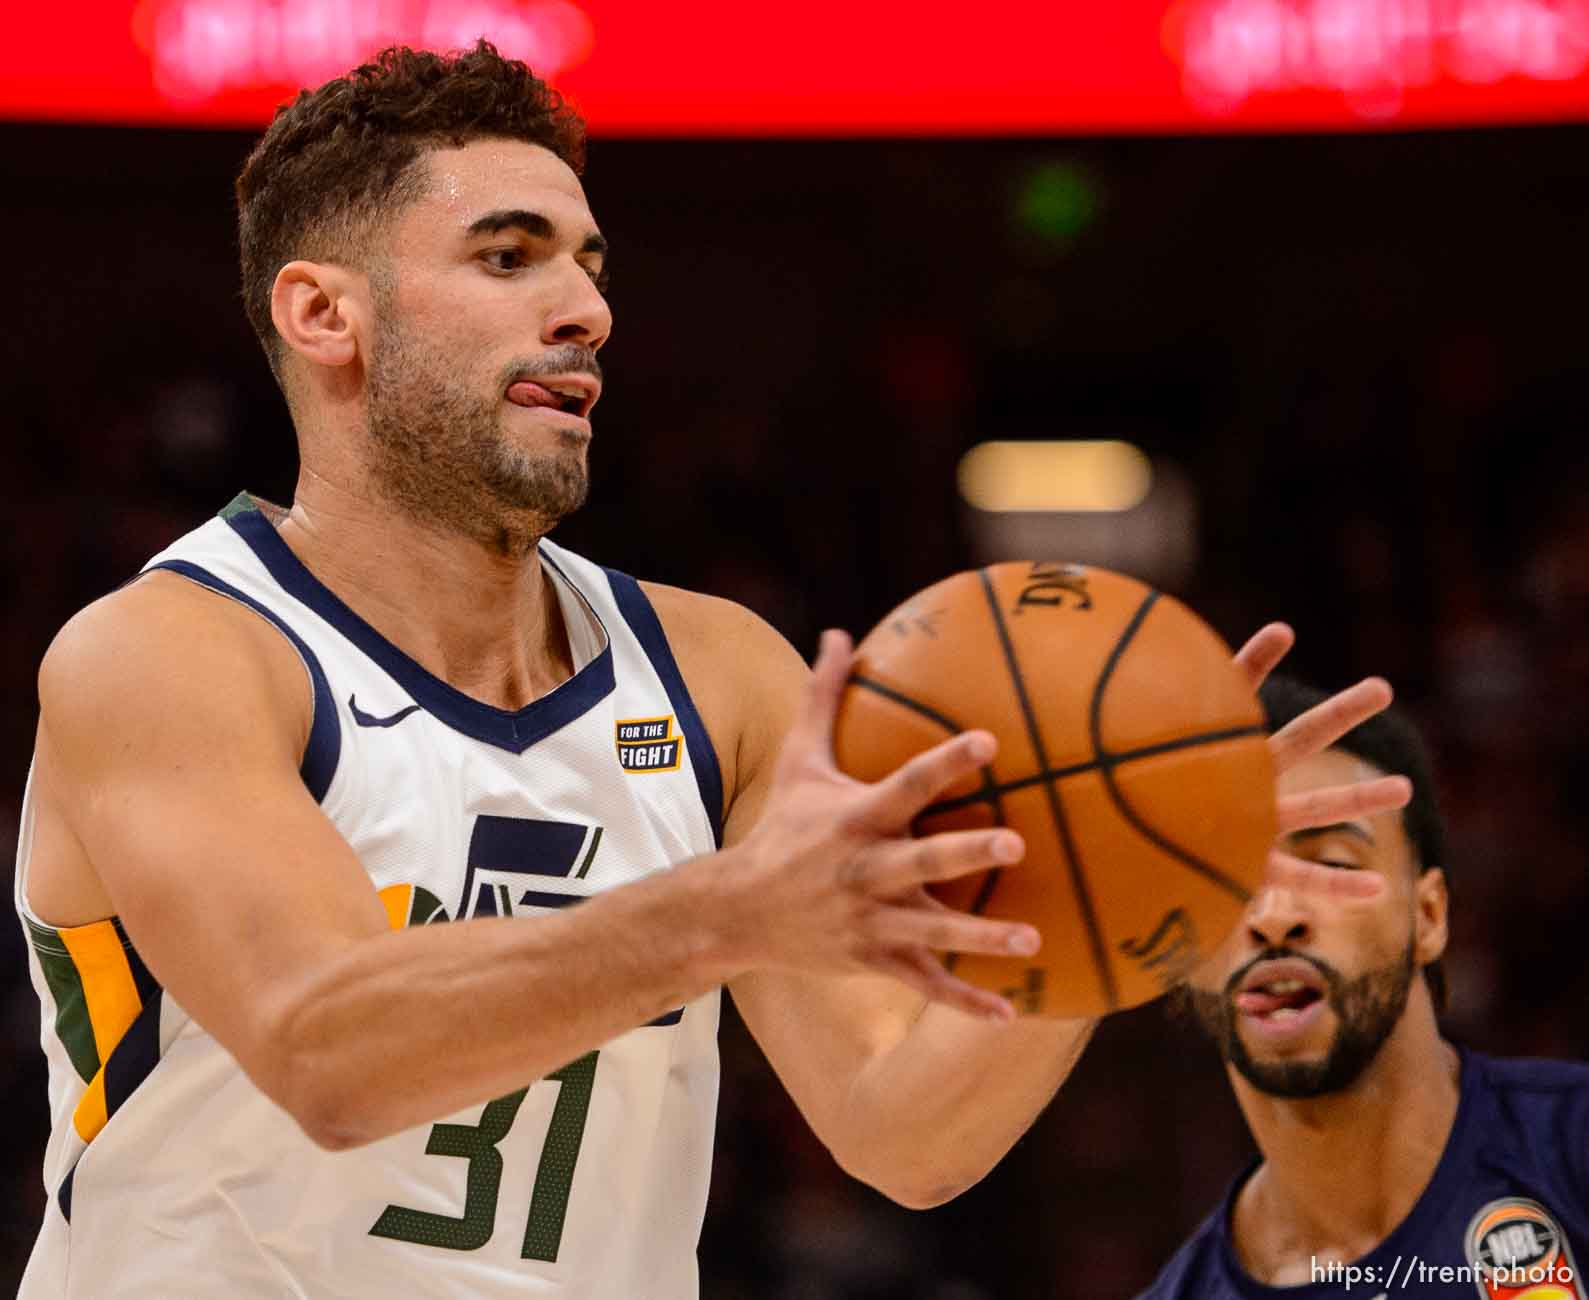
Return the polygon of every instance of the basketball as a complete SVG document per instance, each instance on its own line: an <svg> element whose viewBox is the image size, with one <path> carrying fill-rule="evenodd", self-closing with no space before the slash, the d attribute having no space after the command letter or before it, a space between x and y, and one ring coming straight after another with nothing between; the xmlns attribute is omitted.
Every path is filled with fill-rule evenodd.
<svg viewBox="0 0 1589 1300"><path fill-rule="evenodd" d="M984 728L998 737L998 753L989 767L938 797L916 821L917 833L1009 825L1027 841L1025 861L933 886L933 893L952 908L1038 926L1044 943L1035 957L948 956L957 976L1007 996L1024 1015L1091 1017L1143 1003L1173 987L1235 925L1258 882L1275 834L1274 776L1260 704L1219 636L1185 606L1129 577L1089 566L1018 562L957 574L920 592L884 618L860 645L836 724L834 753L843 771L874 782L914 755L965 729Z"/></svg>

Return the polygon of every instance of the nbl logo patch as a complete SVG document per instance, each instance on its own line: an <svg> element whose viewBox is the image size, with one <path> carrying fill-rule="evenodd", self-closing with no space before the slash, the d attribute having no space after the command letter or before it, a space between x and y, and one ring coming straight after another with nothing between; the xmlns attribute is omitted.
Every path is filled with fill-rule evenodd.
<svg viewBox="0 0 1589 1300"><path fill-rule="evenodd" d="M1465 1252L1483 1300L1583 1300L1585 1292L1562 1229L1543 1205L1523 1197L1509 1197L1487 1203L1473 1218L1466 1233Z"/></svg>
<svg viewBox="0 0 1589 1300"><path fill-rule="evenodd" d="M645 773L677 770L680 765L681 737L675 733L673 716L616 721L616 745L619 762L624 771L632 773Z"/></svg>

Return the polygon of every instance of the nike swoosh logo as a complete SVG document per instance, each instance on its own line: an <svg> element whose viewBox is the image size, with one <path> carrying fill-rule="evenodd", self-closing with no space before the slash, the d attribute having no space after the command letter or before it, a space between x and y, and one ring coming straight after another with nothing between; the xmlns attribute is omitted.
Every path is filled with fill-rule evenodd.
<svg viewBox="0 0 1589 1300"><path fill-rule="evenodd" d="M380 717L367 713L359 708L354 695L350 695L349 706L355 721L361 727L391 728L412 714L420 710L421 706L413 704L385 717Z"/></svg>

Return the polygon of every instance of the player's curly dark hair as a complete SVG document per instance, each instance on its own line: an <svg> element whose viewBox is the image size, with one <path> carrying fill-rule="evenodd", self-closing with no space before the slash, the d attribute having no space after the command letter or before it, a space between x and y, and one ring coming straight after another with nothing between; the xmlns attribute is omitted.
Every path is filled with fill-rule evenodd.
<svg viewBox="0 0 1589 1300"><path fill-rule="evenodd" d="M373 61L298 97L280 109L248 158L236 182L243 297L246 313L279 379L282 347L269 313L272 287L280 267L297 258L363 265L362 250L380 224L418 196L421 173L415 165L427 149L458 147L485 137L520 140L545 147L579 173L584 166L585 130L581 117L520 61L506 59L483 39L473 49L449 56L395 45L380 52Z"/></svg>
<svg viewBox="0 0 1589 1300"><path fill-rule="evenodd" d="M1405 775L1412 783L1412 798L1402 812L1403 826L1421 871L1446 866L1446 829L1436 796L1431 760L1424 739L1411 721L1393 707L1356 726L1333 746L1369 763L1385 775ZM1259 691L1269 730L1275 732L1327 698L1325 691L1283 674L1273 674ZM1439 960L1422 967L1436 1011L1443 1012L1447 1007L1448 994L1444 968Z"/></svg>

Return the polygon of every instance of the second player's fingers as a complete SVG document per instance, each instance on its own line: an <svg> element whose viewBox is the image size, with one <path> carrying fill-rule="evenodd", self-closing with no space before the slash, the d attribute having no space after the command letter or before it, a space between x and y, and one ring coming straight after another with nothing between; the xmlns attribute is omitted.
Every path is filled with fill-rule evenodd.
<svg viewBox="0 0 1589 1300"><path fill-rule="evenodd" d="M972 730L960 734L912 757L875 785L870 793L873 812L879 825L890 828L904 827L928 804L959 780L991 762L998 746L991 732Z"/></svg>
<svg viewBox="0 0 1589 1300"><path fill-rule="evenodd" d="M1270 852L1266 863L1265 884L1308 892L1313 892L1344 900L1371 901L1381 896L1386 888L1385 879L1377 872L1365 870L1350 870L1313 863L1276 849Z"/></svg>
<svg viewBox="0 0 1589 1300"><path fill-rule="evenodd" d="M1326 787L1283 796L1277 802L1278 833L1285 834L1312 827L1325 826L1403 808L1411 801L1412 783L1405 777L1393 776L1345 785Z"/></svg>
<svg viewBox="0 0 1589 1300"><path fill-rule="evenodd" d="M1382 678L1368 678L1332 696L1303 713L1271 736L1270 744L1276 767L1282 772L1303 759L1323 751L1356 726L1384 710L1392 701L1393 693L1389 683Z"/></svg>
<svg viewBox="0 0 1589 1300"><path fill-rule="evenodd" d="M1256 691L1295 644L1295 633L1287 624L1276 622L1266 625L1251 637L1235 655L1234 662Z"/></svg>

